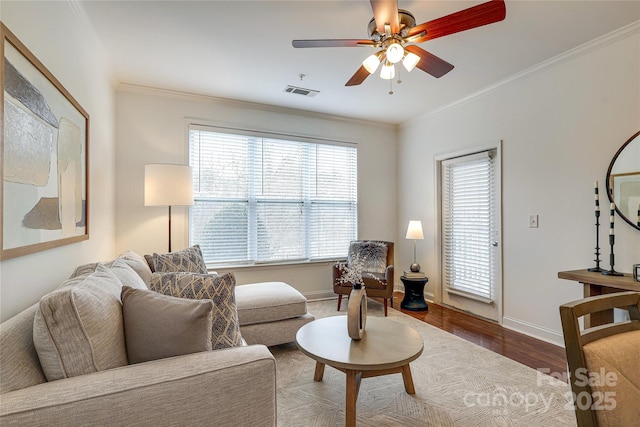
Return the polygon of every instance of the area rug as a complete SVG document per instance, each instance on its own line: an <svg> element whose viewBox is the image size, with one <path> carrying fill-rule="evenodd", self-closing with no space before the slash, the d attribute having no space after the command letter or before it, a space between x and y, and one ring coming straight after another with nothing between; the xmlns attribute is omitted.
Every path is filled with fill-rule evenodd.
<svg viewBox="0 0 640 427"><path fill-rule="evenodd" d="M411 396L405 392L401 374L362 379L357 404L357 426L431 426L438 427L461 426L576 426L575 416L571 404L571 396L568 384L446 332L412 318L394 309L389 309L388 318L408 325L420 333L424 341L424 352L411 366L416 394ZM278 425L282 427L311 426L345 426L345 374L327 366L322 382L313 382L315 362L297 349L295 343L270 347L277 361ZM336 312L336 300L310 302L307 309L318 318L345 314L345 303L342 312ZM382 304L369 300L368 316L383 316Z"/></svg>

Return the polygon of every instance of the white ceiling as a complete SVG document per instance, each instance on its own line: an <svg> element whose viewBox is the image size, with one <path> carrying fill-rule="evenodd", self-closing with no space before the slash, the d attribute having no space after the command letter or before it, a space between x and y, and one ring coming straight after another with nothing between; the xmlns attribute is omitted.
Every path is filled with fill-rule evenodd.
<svg viewBox="0 0 640 427"><path fill-rule="evenodd" d="M372 74L361 86L347 87L343 86L368 55L374 52L370 47L293 49L291 39L342 38L367 38L367 25L373 14L367 0L335 1L81 1L91 23L102 41L120 82L124 83L299 109L388 123L398 124L456 101L545 60L640 19L640 0L615 1L603 0L579 1L507 1L505 21L421 43L421 47L456 66L452 71L438 80L416 68L412 73L401 73L402 85L394 82L393 95L389 95L389 83ZM413 13L418 24L479 4L484 1L400 1L398 6ZM287 84L321 91L316 97L305 97L282 92ZM306 75L302 82L297 75L302 73Z"/></svg>

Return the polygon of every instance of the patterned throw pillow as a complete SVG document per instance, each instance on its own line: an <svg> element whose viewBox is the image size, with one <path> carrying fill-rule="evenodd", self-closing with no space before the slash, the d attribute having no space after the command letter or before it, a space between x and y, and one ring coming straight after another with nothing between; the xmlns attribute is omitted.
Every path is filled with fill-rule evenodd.
<svg viewBox="0 0 640 427"><path fill-rule="evenodd" d="M235 276L231 273L219 276L214 276L205 274L187 273L154 273L151 278L150 289L165 295L193 299L211 299L214 303L212 333L213 349L218 349L241 346L242 342L235 299Z"/></svg>
<svg viewBox="0 0 640 427"><path fill-rule="evenodd" d="M388 247L385 243L373 241L353 241L350 245L347 262L347 266L351 267L355 264L360 264L361 272L377 273L381 274L385 273L386 267Z"/></svg>
<svg viewBox="0 0 640 427"><path fill-rule="evenodd" d="M122 307L127 356L130 364L193 353L212 350L212 312L214 305L211 300L192 300L164 295L156 292L123 286L122 295Z"/></svg>
<svg viewBox="0 0 640 427"><path fill-rule="evenodd" d="M153 271L161 273L172 272L186 272L207 274L207 268L199 245L194 245L194 246L175 252L164 254L160 254L154 253L152 257L153 263Z"/></svg>

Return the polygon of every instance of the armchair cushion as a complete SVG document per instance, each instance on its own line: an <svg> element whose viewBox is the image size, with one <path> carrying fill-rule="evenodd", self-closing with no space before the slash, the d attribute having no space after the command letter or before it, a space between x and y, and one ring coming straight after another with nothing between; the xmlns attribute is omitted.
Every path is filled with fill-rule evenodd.
<svg viewBox="0 0 640 427"><path fill-rule="evenodd" d="M212 332L213 350L243 345L239 327L238 316L235 299L235 276L231 273L219 276L183 272L181 273L154 273L151 278L150 289L163 294L177 297L195 299L211 299L214 303Z"/></svg>
<svg viewBox="0 0 640 427"><path fill-rule="evenodd" d="M102 265L98 263L95 272L68 280L59 288L44 296L40 302L33 322L33 341L44 373L48 381L76 376L127 365L127 361L120 298L121 284L117 277Z"/></svg>
<svg viewBox="0 0 640 427"><path fill-rule="evenodd" d="M156 292L123 286L122 299L125 338L128 360L130 364L204 351L210 351L212 347L213 302L209 300L192 300L163 295Z"/></svg>

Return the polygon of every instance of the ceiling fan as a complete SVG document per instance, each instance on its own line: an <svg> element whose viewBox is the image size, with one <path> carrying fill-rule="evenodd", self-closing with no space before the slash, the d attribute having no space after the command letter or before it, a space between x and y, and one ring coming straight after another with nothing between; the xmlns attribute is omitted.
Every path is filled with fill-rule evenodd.
<svg viewBox="0 0 640 427"><path fill-rule="evenodd" d="M368 24L369 39L337 39L293 40L292 44L294 48L343 47L371 46L380 50L365 59L363 64L349 80L345 86L359 85L383 63L380 78L392 80L395 76L394 64L401 61L408 72L416 67L437 78L441 77L453 69L453 65L419 47L415 44L500 21L506 17L506 10L504 0L492 0L434 20L417 25L414 16L409 12L398 8L398 0L370 0L374 16Z"/></svg>

